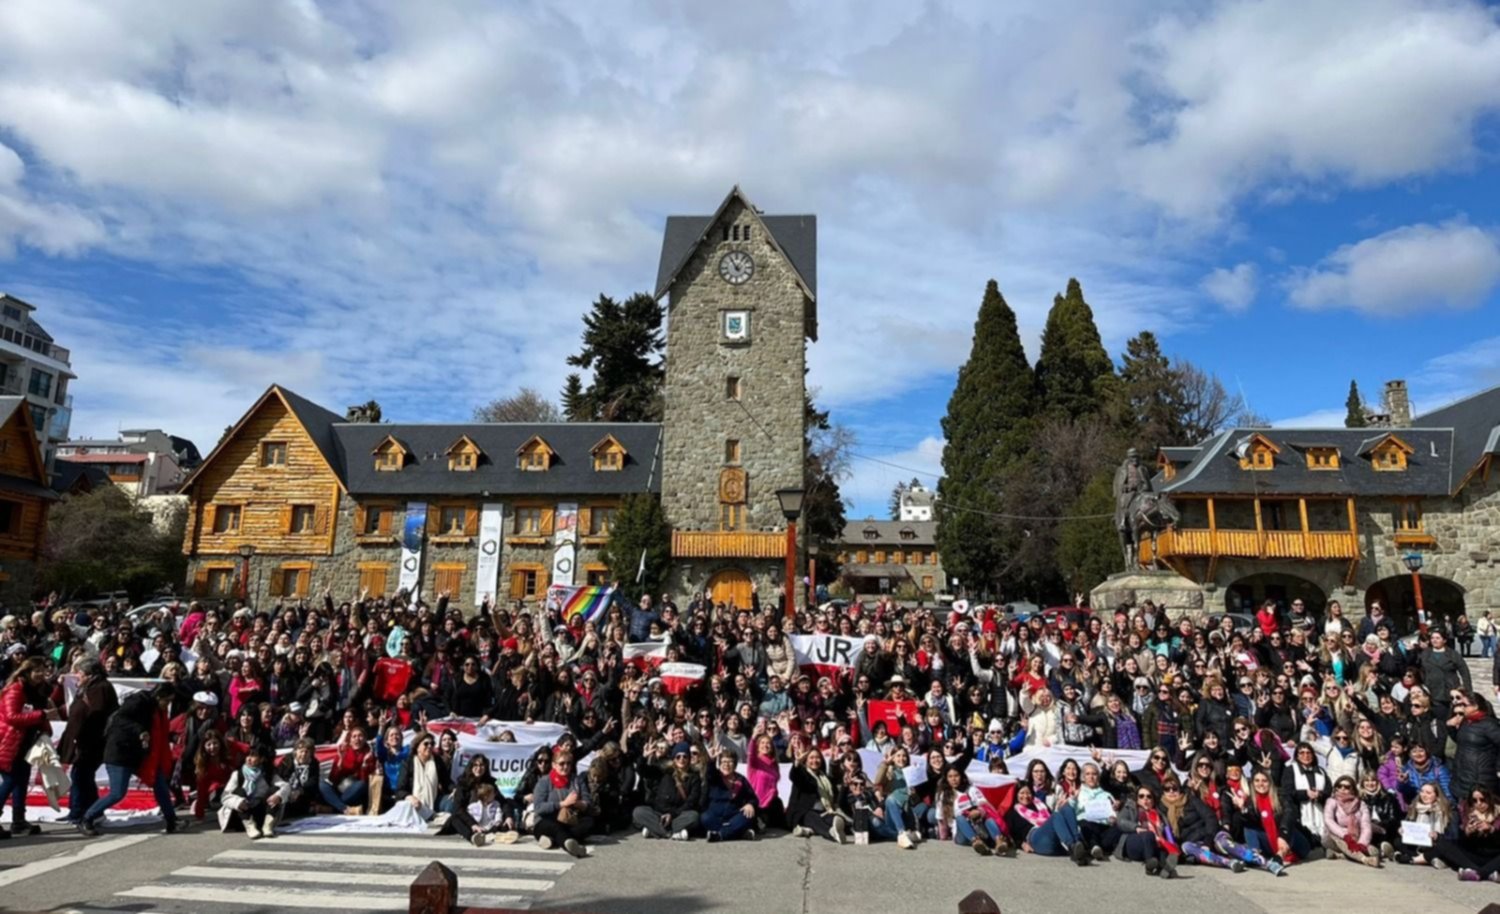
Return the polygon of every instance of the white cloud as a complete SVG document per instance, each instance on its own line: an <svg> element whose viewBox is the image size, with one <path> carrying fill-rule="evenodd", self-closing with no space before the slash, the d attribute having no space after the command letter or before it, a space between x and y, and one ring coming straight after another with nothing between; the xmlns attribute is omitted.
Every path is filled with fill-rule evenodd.
<svg viewBox="0 0 1500 914"><path fill-rule="evenodd" d="M1346 416L1346 408L1331 408L1317 410L1300 415L1286 418L1273 420L1271 426L1281 429L1319 428L1342 427Z"/></svg>
<svg viewBox="0 0 1500 914"><path fill-rule="evenodd" d="M1500 244L1492 233L1460 221L1440 225L1420 224L1398 228L1335 250L1318 268L1293 273L1287 283L1292 303L1310 309L1349 307L1372 314L1392 316L1434 308L1467 308L1478 304L1500 284Z"/></svg>
<svg viewBox="0 0 1500 914"><path fill-rule="evenodd" d="M1228 310L1237 312L1246 309L1253 301L1257 292L1258 276L1255 265L1251 263L1241 263L1231 268L1217 268L1207 275L1201 283L1201 287L1210 297Z"/></svg>
<svg viewBox="0 0 1500 914"><path fill-rule="evenodd" d="M856 444L855 451L862 455L851 461L851 476L840 484L840 490L851 506L847 514L850 519L863 519L866 515L878 518L887 516L889 495L896 484L908 482L915 477L925 486L934 489L941 472L941 459L945 443L942 437L928 435L910 447L888 453L876 447Z"/></svg>

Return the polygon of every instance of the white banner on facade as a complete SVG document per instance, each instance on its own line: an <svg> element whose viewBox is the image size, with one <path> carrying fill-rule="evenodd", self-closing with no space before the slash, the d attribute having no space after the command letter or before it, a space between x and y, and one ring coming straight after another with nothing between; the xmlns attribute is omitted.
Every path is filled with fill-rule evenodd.
<svg viewBox="0 0 1500 914"><path fill-rule="evenodd" d="M408 591L414 600L420 595L422 551L425 536L425 528L427 509L426 503L408 502L402 527L400 572L398 585L400 589Z"/></svg>
<svg viewBox="0 0 1500 914"><path fill-rule="evenodd" d="M476 586L474 605L479 607L487 597L493 606L498 590L498 580L503 529L504 504L487 502L482 505L479 528L478 555L476 569Z"/></svg>
<svg viewBox="0 0 1500 914"><path fill-rule="evenodd" d="M551 583L572 586L576 581L576 567L578 511L578 503L558 503L554 517L554 551Z"/></svg>

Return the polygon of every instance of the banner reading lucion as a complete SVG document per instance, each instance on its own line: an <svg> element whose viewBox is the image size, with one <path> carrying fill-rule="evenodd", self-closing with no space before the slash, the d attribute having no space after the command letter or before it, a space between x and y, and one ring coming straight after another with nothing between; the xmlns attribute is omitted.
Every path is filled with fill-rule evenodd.
<svg viewBox="0 0 1500 914"><path fill-rule="evenodd" d="M498 579L500 568L500 555L503 532L504 503L487 502L482 505L479 528L478 556L476 566L476 584L474 606L480 606L487 597L493 606L498 589Z"/></svg>
<svg viewBox="0 0 1500 914"><path fill-rule="evenodd" d="M400 589L408 591L414 600L420 595L422 552L425 530L427 507L426 503L418 502L408 502L402 528L401 560L398 585Z"/></svg>

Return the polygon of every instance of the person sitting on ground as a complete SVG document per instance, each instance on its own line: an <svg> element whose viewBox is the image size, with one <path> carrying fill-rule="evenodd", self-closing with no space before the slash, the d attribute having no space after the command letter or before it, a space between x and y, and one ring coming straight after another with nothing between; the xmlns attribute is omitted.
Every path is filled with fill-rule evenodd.
<svg viewBox="0 0 1500 914"><path fill-rule="evenodd" d="M268 763L268 755L258 747L252 747L238 770L233 773L225 787L219 814L220 831L227 832L240 825L252 840L275 836L275 828L280 817L290 788L276 776L273 766Z"/></svg>
<svg viewBox="0 0 1500 914"><path fill-rule="evenodd" d="M736 754L726 749L719 754L716 768L711 769L707 780L706 801L700 821L710 843L738 839L757 840L758 836L754 827L758 813L755 794L746 778L736 772Z"/></svg>
<svg viewBox="0 0 1500 914"><path fill-rule="evenodd" d="M632 818L635 826L641 828L643 838L671 839L681 841L689 840L700 824L700 810L703 806L704 796L703 780L690 764L691 748L687 742L675 744L671 751L671 769L657 782L657 788L649 803L635 808Z"/></svg>

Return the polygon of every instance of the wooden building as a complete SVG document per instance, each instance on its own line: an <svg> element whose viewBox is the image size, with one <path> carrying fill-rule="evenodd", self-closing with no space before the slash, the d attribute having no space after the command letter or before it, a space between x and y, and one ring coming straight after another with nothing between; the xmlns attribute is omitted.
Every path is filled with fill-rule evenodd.
<svg viewBox="0 0 1500 914"><path fill-rule="evenodd" d="M21 396L0 397L0 603L9 608L26 604L32 597L46 533L47 514L59 495L50 486L30 408Z"/></svg>

